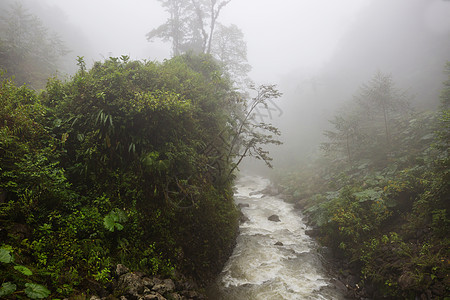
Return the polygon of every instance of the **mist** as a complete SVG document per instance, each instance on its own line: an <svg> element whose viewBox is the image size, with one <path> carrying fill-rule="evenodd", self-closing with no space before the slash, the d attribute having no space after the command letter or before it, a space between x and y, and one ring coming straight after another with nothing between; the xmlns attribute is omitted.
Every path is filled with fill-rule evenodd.
<svg viewBox="0 0 450 300"><path fill-rule="evenodd" d="M0 7L0 236L0 297L62 298L187 299L443 299L449 294L448 277L450 218L449 186L450 98L450 0L2 0Z"/></svg>

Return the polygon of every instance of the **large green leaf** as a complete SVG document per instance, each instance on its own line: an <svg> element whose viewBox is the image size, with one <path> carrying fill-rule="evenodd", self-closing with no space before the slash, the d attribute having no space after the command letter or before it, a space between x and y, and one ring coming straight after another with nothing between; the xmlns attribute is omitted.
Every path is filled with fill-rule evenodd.
<svg viewBox="0 0 450 300"><path fill-rule="evenodd" d="M11 263L12 259L12 256L10 255L10 251L6 249L2 248L0 248L0 262L5 263Z"/></svg>
<svg viewBox="0 0 450 300"><path fill-rule="evenodd" d="M376 189L367 189L363 191L354 193L353 194L358 200L360 202L364 202L369 200L372 201L381 200L382 190L380 189L374 188Z"/></svg>
<svg viewBox="0 0 450 300"><path fill-rule="evenodd" d="M29 276L33 275L32 271L26 267L21 265L16 265L18 266L14 266L14 269L18 271L27 276Z"/></svg>
<svg viewBox="0 0 450 300"><path fill-rule="evenodd" d="M11 294L16 290L17 286L14 284L10 282L4 282L0 288L0 297L3 297Z"/></svg>
<svg viewBox="0 0 450 300"><path fill-rule="evenodd" d="M122 224L121 223L126 221L127 219L126 215L124 211L119 209L114 209L104 217L104 221L103 223L106 229L112 232L114 232L116 229L120 231L124 228Z"/></svg>
<svg viewBox="0 0 450 300"><path fill-rule="evenodd" d="M51 293L46 287L35 283L26 283L25 286L26 287L24 291L27 296L32 299L42 299L48 297Z"/></svg>

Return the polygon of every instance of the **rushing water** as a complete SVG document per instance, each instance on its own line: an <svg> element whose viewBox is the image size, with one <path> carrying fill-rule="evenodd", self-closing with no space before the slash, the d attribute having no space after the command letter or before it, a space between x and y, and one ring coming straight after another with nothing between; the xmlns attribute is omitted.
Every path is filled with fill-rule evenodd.
<svg viewBox="0 0 450 300"><path fill-rule="evenodd" d="M247 176L238 181L236 188L235 202L250 205L242 208L242 212L249 220L241 224L236 246L233 253L216 282L208 291L210 299L230 300L291 299L345 299L332 285L329 277L322 264L315 243L305 232L307 228L300 213L294 209L292 204L287 203L277 197L265 196L254 192L260 191L267 187L270 182L260 177ZM268 217L274 214L279 216L280 222L269 221ZM274 245L279 241L283 245Z"/></svg>

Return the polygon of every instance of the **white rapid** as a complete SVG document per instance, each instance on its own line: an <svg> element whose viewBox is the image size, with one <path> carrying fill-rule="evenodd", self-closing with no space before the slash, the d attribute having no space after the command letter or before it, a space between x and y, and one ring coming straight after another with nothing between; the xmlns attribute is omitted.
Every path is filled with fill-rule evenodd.
<svg viewBox="0 0 450 300"><path fill-rule="evenodd" d="M242 212L249 220L240 225L240 233L233 253L216 282L208 291L210 299L228 300L293 299L345 299L330 283L330 278L321 263L315 242L304 233L307 228L300 213L294 209L292 204L287 203L277 197L266 196L256 193L266 188L271 183L262 177L247 176L239 180L236 187L235 201L243 207ZM268 217L275 214L279 216L280 222L269 221Z"/></svg>

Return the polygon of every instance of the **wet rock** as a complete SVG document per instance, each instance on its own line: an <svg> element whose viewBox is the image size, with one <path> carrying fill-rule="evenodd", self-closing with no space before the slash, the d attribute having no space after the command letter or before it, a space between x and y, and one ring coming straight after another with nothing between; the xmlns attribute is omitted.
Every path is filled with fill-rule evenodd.
<svg viewBox="0 0 450 300"><path fill-rule="evenodd" d="M141 299L146 300L167 300L166 298L161 295L157 293L150 293L152 294L148 294L142 297Z"/></svg>
<svg viewBox="0 0 450 300"><path fill-rule="evenodd" d="M240 203L236 206L241 209L241 208L248 207L249 207L249 204L247 203Z"/></svg>
<svg viewBox="0 0 450 300"><path fill-rule="evenodd" d="M168 292L170 292L174 291L175 287L175 286L174 282L170 279L167 279L162 282L163 283L155 284L152 289L152 290L162 295Z"/></svg>
<svg viewBox="0 0 450 300"><path fill-rule="evenodd" d="M277 242L273 245L279 246L283 246L283 243L278 241L279 242Z"/></svg>
<svg viewBox="0 0 450 300"><path fill-rule="evenodd" d="M336 289L341 291L342 292L346 293L347 291L347 287L342 281L338 280L332 280L332 283L333 285Z"/></svg>
<svg viewBox="0 0 450 300"><path fill-rule="evenodd" d="M315 237L319 236L320 231L318 230L320 229L314 228L306 230L305 229L305 234L311 237Z"/></svg>
<svg viewBox="0 0 450 300"><path fill-rule="evenodd" d="M249 218L241 212L240 215L240 219L239 217L240 223L244 223L250 220L249 219Z"/></svg>
<svg viewBox="0 0 450 300"><path fill-rule="evenodd" d="M169 295L169 299L174 300L183 300L182 296L176 293L172 293Z"/></svg>
<svg viewBox="0 0 450 300"><path fill-rule="evenodd" d="M346 281L349 286L356 287L359 281L357 276L351 275L347 276L347 277Z"/></svg>
<svg viewBox="0 0 450 300"><path fill-rule="evenodd" d="M144 292L145 285L142 279L138 274L132 273L127 273L120 276L118 284L120 290L122 290L126 291L126 294L132 296L137 297Z"/></svg>
<svg viewBox="0 0 450 300"><path fill-rule="evenodd" d="M120 276L124 274L129 273L129 269L125 266L121 264L118 264L116 267L116 272L117 276Z"/></svg>
<svg viewBox="0 0 450 300"><path fill-rule="evenodd" d="M146 288L151 289L152 289L155 284L155 280L156 278L151 279L153 278L144 277L142 280L143 283ZM158 280L160 281L159 278Z"/></svg>
<svg viewBox="0 0 450 300"><path fill-rule="evenodd" d="M276 222L280 222L280 220L279 216L274 214L274 215L269 216L268 219L270 221Z"/></svg>

